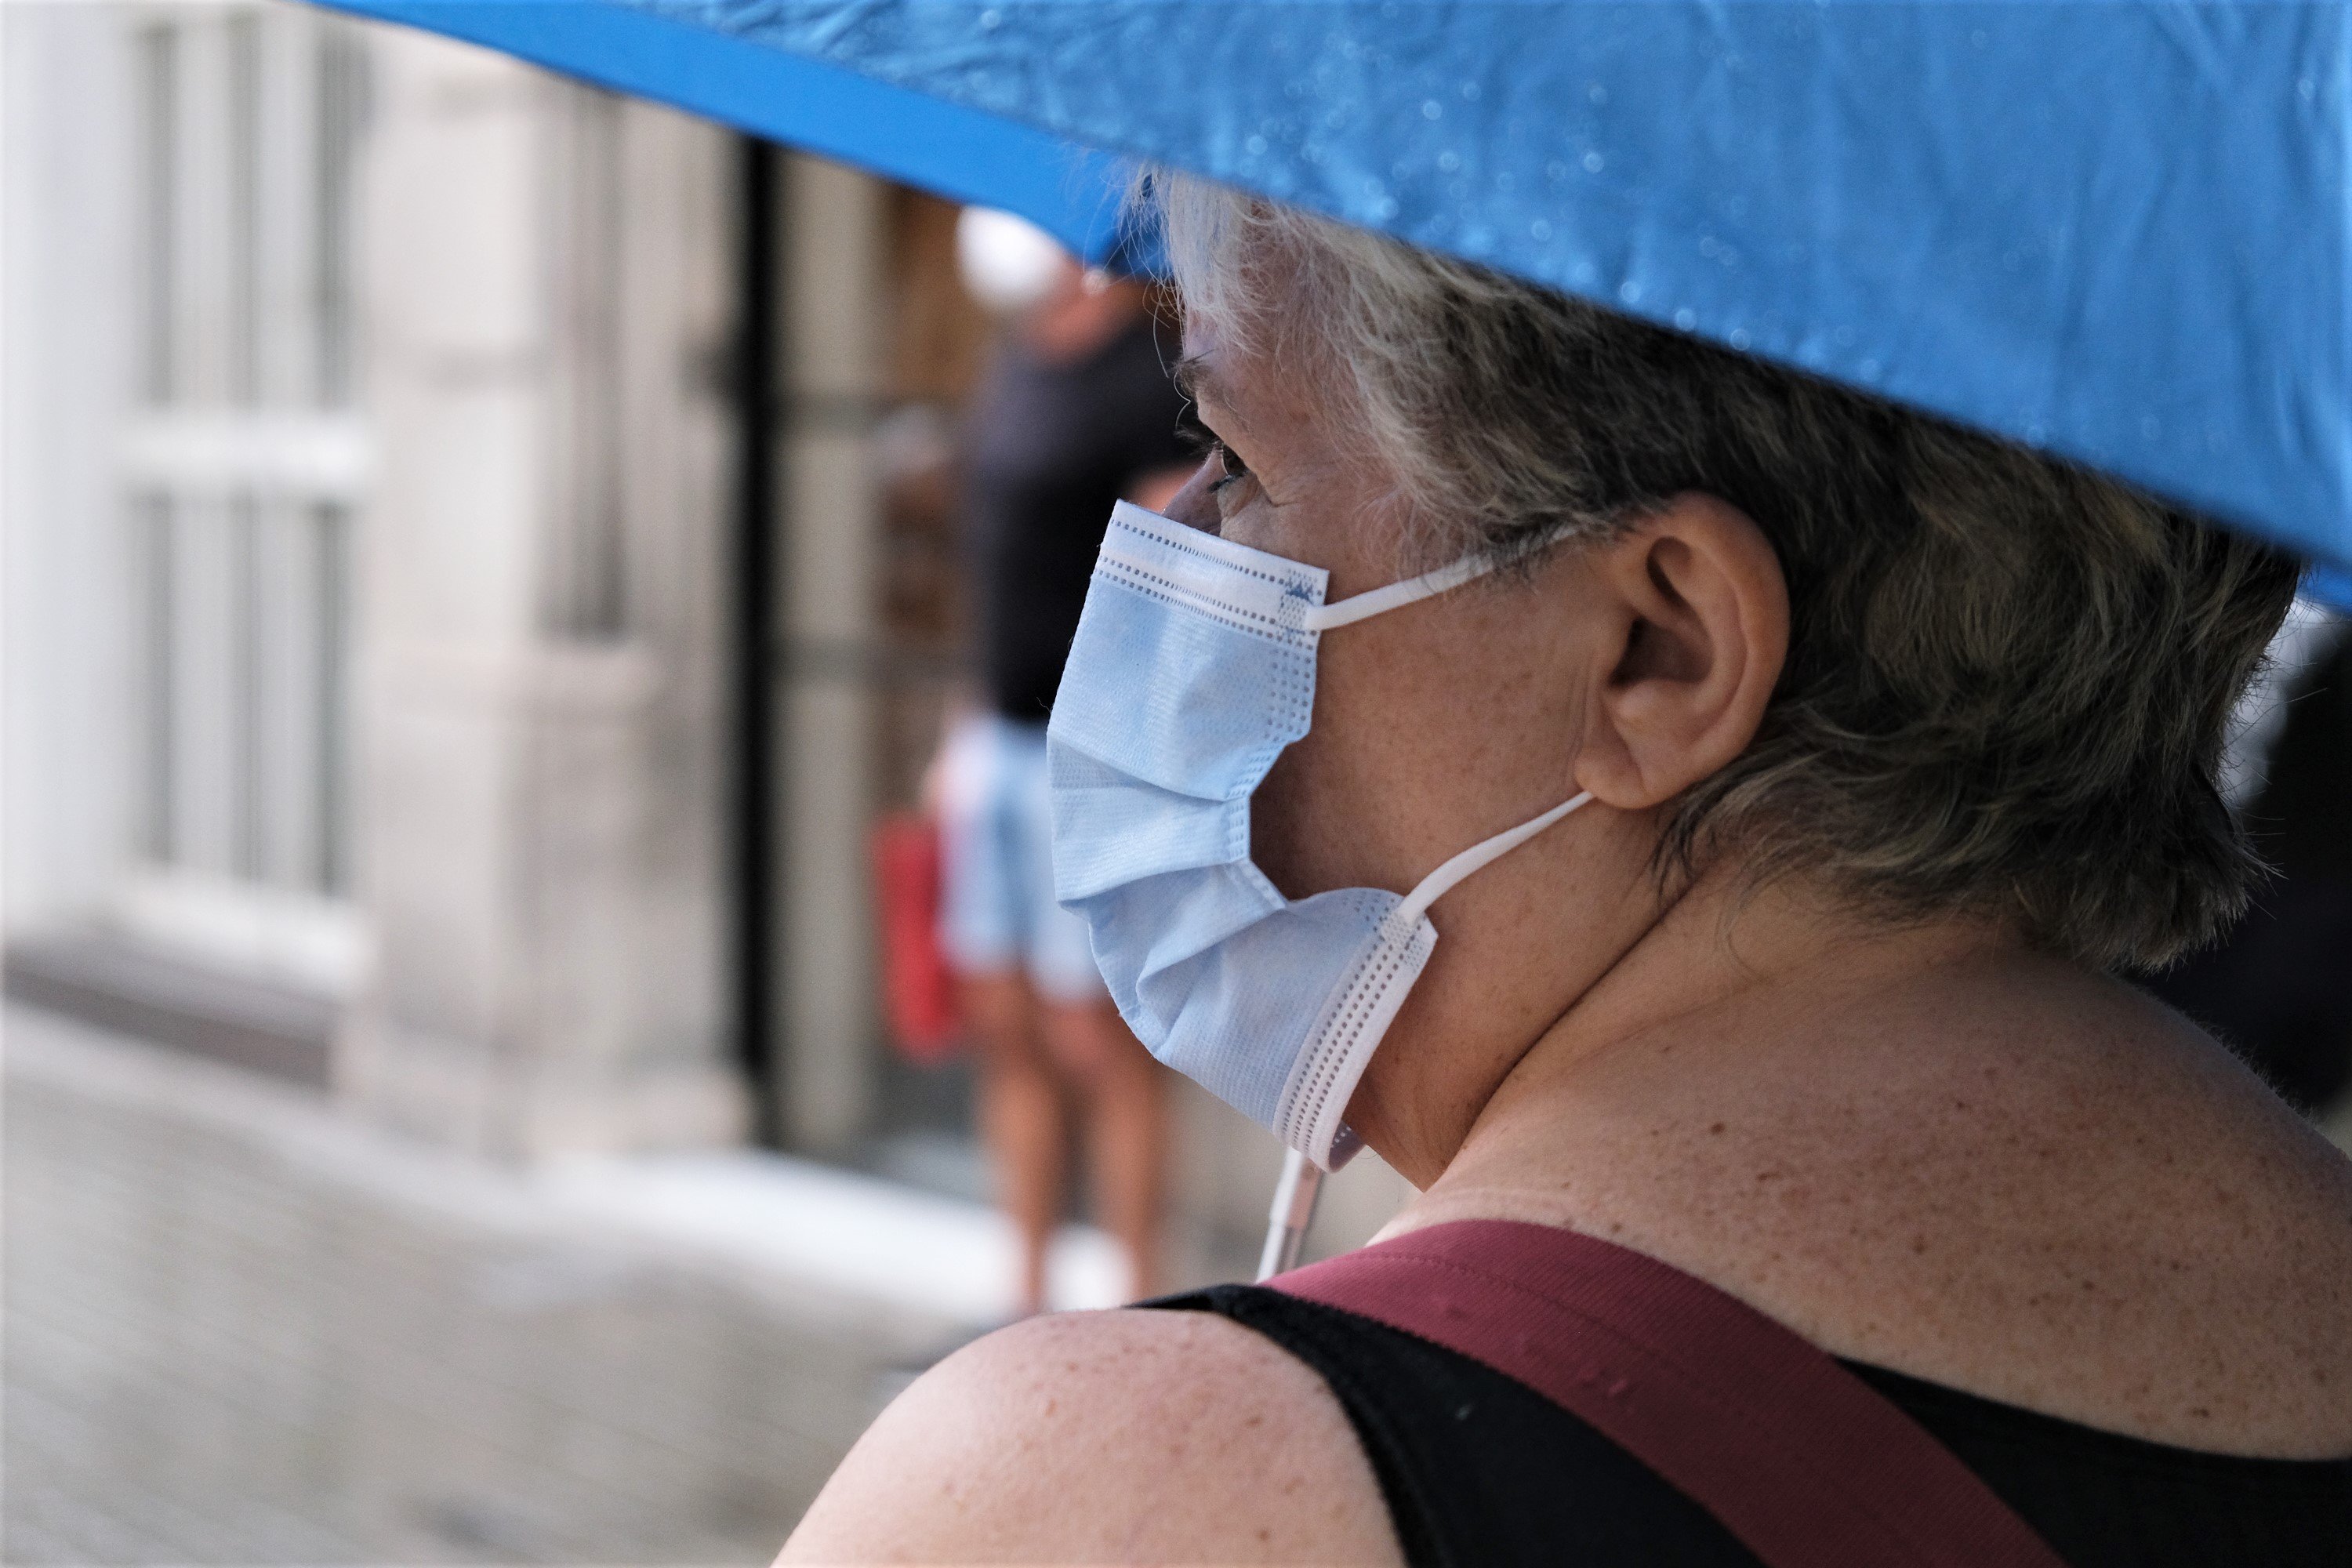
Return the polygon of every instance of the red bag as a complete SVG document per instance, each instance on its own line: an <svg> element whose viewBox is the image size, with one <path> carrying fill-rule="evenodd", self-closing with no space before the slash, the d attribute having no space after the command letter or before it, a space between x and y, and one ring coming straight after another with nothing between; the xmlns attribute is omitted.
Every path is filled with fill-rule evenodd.
<svg viewBox="0 0 2352 1568"><path fill-rule="evenodd" d="M881 951L885 1014L894 1045L904 1058L918 1065L933 1065L950 1056L960 1039L954 978L938 937L941 894L941 846L938 823L925 813L901 812L886 815L874 823L869 837Z"/></svg>

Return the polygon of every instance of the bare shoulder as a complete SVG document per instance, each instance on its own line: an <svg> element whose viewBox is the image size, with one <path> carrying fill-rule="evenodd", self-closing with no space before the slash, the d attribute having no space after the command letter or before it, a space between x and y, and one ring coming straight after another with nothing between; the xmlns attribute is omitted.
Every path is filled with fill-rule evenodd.
<svg viewBox="0 0 2352 1568"><path fill-rule="evenodd" d="M1340 1407L1313 1372L1260 1336L1211 1313L1122 1310L1040 1317L976 1341L924 1375L884 1412L840 1466L783 1550L780 1563L1394 1563L1401 1561L1377 1482Z"/></svg>

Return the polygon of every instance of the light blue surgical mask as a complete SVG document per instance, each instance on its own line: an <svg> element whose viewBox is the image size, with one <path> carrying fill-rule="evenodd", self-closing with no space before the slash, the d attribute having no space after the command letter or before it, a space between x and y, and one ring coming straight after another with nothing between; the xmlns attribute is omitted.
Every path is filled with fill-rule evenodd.
<svg viewBox="0 0 2352 1568"><path fill-rule="evenodd" d="M1308 732L1322 633L1457 587L1491 569L1477 558L1326 605L1326 571L1256 551L1122 502L1114 510L1047 729L1056 898L1088 922L1094 955L1123 1018L1158 1059L1199 1082L1326 1170L1345 1163L1358 1145L1343 1117L1357 1083L1438 941L1426 911L1450 888L1586 803L1582 793L1530 821L1461 851L1403 896L1379 889L1343 889L1288 900L1250 859L1250 798L1282 750Z"/></svg>

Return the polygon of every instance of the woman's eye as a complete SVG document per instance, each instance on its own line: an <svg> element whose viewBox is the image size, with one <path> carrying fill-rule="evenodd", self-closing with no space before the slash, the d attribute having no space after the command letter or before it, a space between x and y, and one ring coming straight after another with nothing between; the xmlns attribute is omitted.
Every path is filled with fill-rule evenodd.
<svg viewBox="0 0 2352 1568"><path fill-rule="evenodd" d="M1237 480L1250 476L1248 465L1201 420L1196 410L1188 403L1179 419L1179 434L1184 442L1217 466L1220 477L1213 481L1210 488L1213 493L1223 490Z"/></svg>
<svg viewBox="0 0 2352 1568"><path fill-rule="evenodd" d="M1221 442L1212 444L1208 456L1218 465L1221 477L1212 482L1211 489L1213 492L1221 491L1239 479L1248 477L1250 473L1248 467L1234 452Z"/></svg>

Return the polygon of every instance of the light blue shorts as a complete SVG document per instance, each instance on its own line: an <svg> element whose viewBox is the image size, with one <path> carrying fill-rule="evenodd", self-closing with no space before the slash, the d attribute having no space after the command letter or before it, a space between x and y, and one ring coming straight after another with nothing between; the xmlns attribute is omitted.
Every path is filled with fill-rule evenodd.
<svg viewBox="0 0 2352 1568"><path fill-rule="evenodd" d="M946 740L940 766L940 805L943 852L940 937L952 966L970 974L1024 970L1039 992L1052 1001L1076 1003L1103 997L1107 993L1092 957L1085 921L1056 905L1053 894L1050 806L1044 729L982 713L959 719Z"/></svg>

